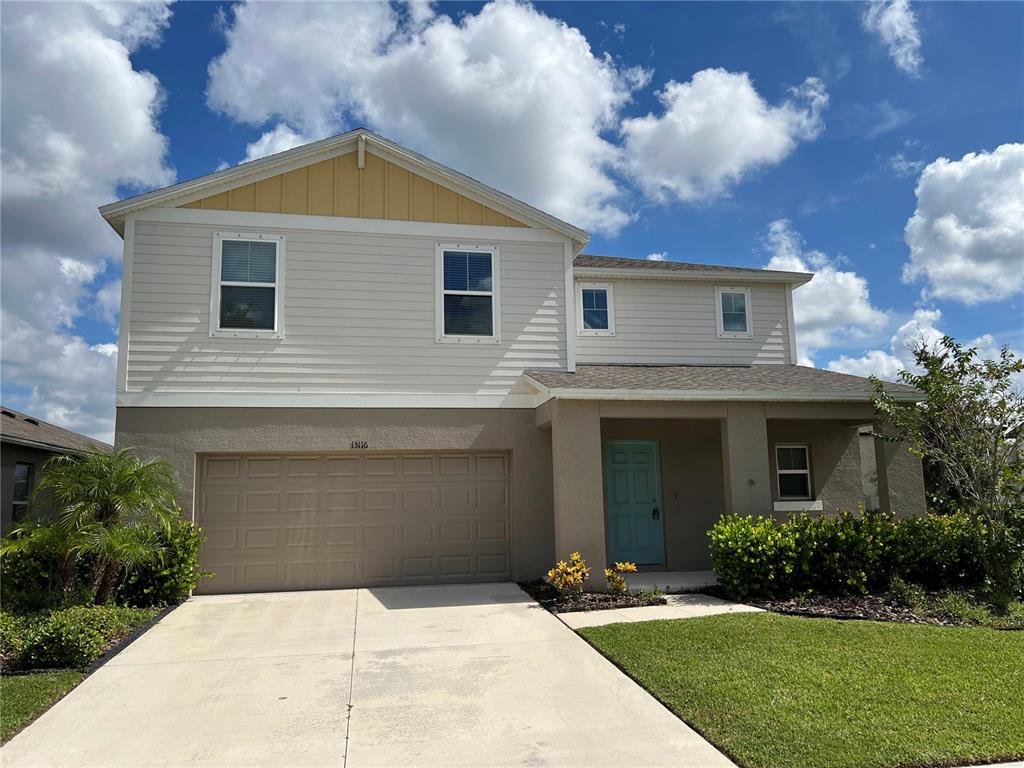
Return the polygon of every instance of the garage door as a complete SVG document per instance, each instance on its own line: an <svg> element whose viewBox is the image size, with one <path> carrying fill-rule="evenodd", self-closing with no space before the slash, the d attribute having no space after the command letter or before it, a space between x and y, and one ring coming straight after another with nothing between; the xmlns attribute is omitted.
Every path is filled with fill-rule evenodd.
<svg viewBox="0 0 1024 768"><path fill-rule="evenodd" d="M203 581L197 592L238 592L507 580L510 576L510 524L509 457L504 453L442 453L287 455L210 455L198 457L196 519L208 538L201 552L202 566L216 575Z"/></svg>

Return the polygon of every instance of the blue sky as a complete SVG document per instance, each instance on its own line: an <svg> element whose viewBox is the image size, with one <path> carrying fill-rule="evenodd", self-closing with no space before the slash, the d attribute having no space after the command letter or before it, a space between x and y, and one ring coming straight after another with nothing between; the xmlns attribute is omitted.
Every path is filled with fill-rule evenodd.
<svg viewBox="0 0 1024 768"><path fill-rule="evenodd" d="M209 173L220 167L362 124L593 231L589 253L819 271L818 279L797 294L799 340L805 363L890 378L908 362L907 340L947 333L991 352L1002 343L1024 349L1024 146L1024 3L911 3L890 0L879 3L467 3L406 6L190 3L103 7L4 4L3 400L75 429L111 436L119 244L94 207L122 195ZM39 206L66 213L66 225L29 227Z"/></svg>

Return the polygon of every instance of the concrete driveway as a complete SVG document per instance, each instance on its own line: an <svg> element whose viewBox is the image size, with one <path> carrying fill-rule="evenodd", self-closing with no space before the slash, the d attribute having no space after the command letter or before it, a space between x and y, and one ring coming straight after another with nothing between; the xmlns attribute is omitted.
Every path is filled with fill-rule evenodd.
<svg viewBox="0 0 1024 768"><path fill-rule="evenodd" d="M0 750L0 762L10 768L25 766L404 766L730 766L729 761L513 584L494 584L197 597L177 609Z"/></svg>

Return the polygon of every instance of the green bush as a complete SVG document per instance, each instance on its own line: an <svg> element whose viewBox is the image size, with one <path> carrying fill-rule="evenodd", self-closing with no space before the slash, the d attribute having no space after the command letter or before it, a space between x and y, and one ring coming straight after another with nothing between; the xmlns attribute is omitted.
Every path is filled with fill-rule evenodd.
<svg viewBox="0 0 1024 768"><path fill-rule="evenodd" d="M3 610L0 614L0 659L2 668L7 668L11 660L19 656L23 643L23 623L20 619Z"/></svg>
<svg viewBox="0 0 1024 768"><path fill-rule="evenodd" d="M84 666L99 658L110 645L128 635L155 615L157 611L115 606L79 606L22 617L10 617L5 620L4 634L6 646L8 631L12 636L12 644L16 651L10 655L10 666L25 669L72 668Z"/></svg>
<svg viewBox="0 0 1024 768"><path fill-rule="evenodd" d="M985 573L986 538L984 528L965 513L899 519L876 512L856 514L843 512L834 517L795 515L780 523L771 518L733 515L723 517L709 532L714 567L721 587L734 599L819 594L879 593L888 589L895 575L928 589L972 589L980 585Z"/></svg>
<svg viewBox="0 0 1024 768"><path fill-rule="evenodd" d="M202 577L212 575L201 570L199 562L199 550L204 540L201 529L189 521L181 520L172 525L169 534L158 533L158 544L164 551L162 562L143 566L129 574L116 593L116 602L127 605L145 607L178 603L186 599Z"/></svg>
<svg viewBox="0 0 1024 768"><path fill-rule="evenodd" d="M927 604L927 595L924 589L918 585L907 581L898 576L894 576L891 583L888 594L890 600L897 604L916 612L924 609Z"/></svg>

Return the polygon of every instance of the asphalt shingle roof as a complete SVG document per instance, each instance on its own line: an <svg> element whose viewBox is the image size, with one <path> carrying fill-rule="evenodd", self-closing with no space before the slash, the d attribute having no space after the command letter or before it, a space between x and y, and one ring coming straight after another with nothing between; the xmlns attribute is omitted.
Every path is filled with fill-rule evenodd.
<svg viewBox="0 0 1024 768"><path fill-rule="evenodd" d="M865 378L803 366L784 365L725 366L626 365L578 365L576 373L540 369L527 371L528 376L548 389L678 391L714 393L725 392L752 396L762 394L770 398L793 393L810 393L834 400L868 400L874 392L871 382ZM900 384L887 384L885 388L893 394L911 396L920 394L914 388Z"/></svg>
<svg viewBox="0 0 1024 768"><path fill-rule="evenodd" d="M75 432L70 431L2 405L0 412L0 441L12 440L16 442L52 448L56 451L92 452L101 451L111 451L113 447L108 444Z"/></svg>
<svg viewBox="0 0 1024 768"><path fill-rule="evenodd" d="M702 272L715 271L734 272L740 274L763 274L774 270L767 270L730 266L716 265L670 261L657 261L645 259L582 254L575 257L573 264L578 268L625 269L649 270L653 272L662 271L681 271Z"/></svg>

